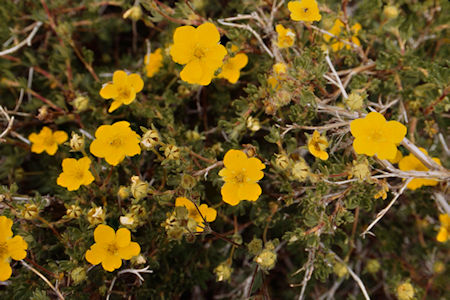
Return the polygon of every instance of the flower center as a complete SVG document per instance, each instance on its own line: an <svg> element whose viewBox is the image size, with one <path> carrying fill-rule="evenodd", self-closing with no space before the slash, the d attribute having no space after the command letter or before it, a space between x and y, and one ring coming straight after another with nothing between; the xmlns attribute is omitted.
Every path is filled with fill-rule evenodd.
<svg viewBox="0 0 450 300"><path fill-rule="evenodd" d="M119 137L117 137L115 138L110 141L110 145L114 147L120 147L123 143L122 139Z"/></svg>
<svg viewBox="0 0 450 300"><path fill-rule="evenodd" d="M130 90L127 88L120 88L119 91L119 98L129 98L130 96Z"/></svg>
<svg viewBox="0 0 450 300"><path fill-rule="evenodd" d="M53 145L55 142L53 138L54 137L49 137L44 140L44 145L48 146L48 147Z"/></svg>
<svg viewBox="0 0 450 300"><path fill-rule="evenodd" d="M237 173L234 177L234 181L237 183L244 183L246 181L245 174L242 172Z"/></svg>
<svg viewBox="0 0 450 300"><path fill-rule="evenodd" d="M193 54L197 59L201 59L205 56L205 52L204 49L200 48L201 47L196 47L194 50L194 54Z"/></svg>
<svg viewBox="0 0 450 300"><path fill-rule="evenodd" d="M0 258L2 261L4 257L7 256L8 251L8 247L6 242L2 242L4 243L0 243Z"/></svg>
<svg viewBox="0 0 450 300"><path fill-rule="evenodd" d="M378 131L373 131L370 136L370 138L371 140L379 142L382 138L382 134Z"/></svg>
<svg viewBox="0 0 450 300"><path fill-rule="evenodd" d="M307 13L309 9L308 8L304 8L304 13Z"/></svg>
<svg viewBox="0 0 450 300"><path fill-rule="evenodd" d="M115 255L118 250L118 248L116 244L114 243L110 243L112 244L109 244L107 248L107 252L109 252L109 254L114 255Z"/></svg>

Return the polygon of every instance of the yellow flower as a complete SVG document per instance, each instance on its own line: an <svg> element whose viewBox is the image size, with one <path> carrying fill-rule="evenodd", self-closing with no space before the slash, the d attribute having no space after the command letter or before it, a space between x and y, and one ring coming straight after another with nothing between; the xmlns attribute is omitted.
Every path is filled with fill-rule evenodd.
<svg viewBox="0 0 450 300"><path fill-rule="evenodd" d="M415 292L414 288L411 283L407 282L403 282L397 286L397 298L400 300L413 300L414 298Z"/></svg>
<svg viewBox="0 0 450 300"><path fill-rule="evenodd" d="M329 156L327 152L325 150L328 146L328 142L326 137L325 136L321 136L317 130L315 130L313 134L308 140L308 149L310 153L314 156L319 158L322 160L327 160Z"/></svg>
<svg viewBox="0 0 450 300"><path fill-rule="evenodd" d="M355 139L353 143L353 148L357 154L365 154L369 156L377 155L379 159L394 159L397 153L397 145L402 141L406 134L407 129L404 125L396 121L389 121L387 122L383 115L377 112L370 112L366 117L354 120L350 124L350 130Z"/></svg>
<svg viewBox="0 0 450 300"><path fill-rule="evenodd" d="M324 34L323 37L326 42L328 42L332 41L331 47L334 52L338 51L345 47L347 49L352 49L351 45L345 43L339 40L336 40L336 38L327 34ZM351 27L352 36L348 39L341 39L348 42L352 42L358 46L360 46L361 45L359 40L356 36L361 29L363 27L358 23L357 23ZM328 31L334 35L339 37L343 28L345 28L345 27L343 23L340 19L336 19L334 24L333 27Z"/></svg>
<svg viewBox="0 0 450 300"><path fill-rule="evenodd" d="M53 132L48 126L44 126L38 134L34 133L30 134L28 138L32 143L31 151L39 154L45 151L50 155L54 155L58 149L58 145L64 143L68 139L68 135L63 131L57 131Z"/></svg>
<svg viewBox="0 0 450 300"><path fill-rule="evenodd" d="M81 185L88 185L94 181L94 178L89 169L91 161L88 157L84 157L78 160L71 158L67 158L63 160L62 165L63 172L59 176L57 179L57 184L63 187L65 187L70 191L78 190Z"/></svg>
<svg viewBox="0 0 450 300"><path fill-rule="evenodd" d="M256 201L259 197L262 191L257 182L263 178L264 174L261 170L265 168L265 166L259 159L254 157L250 158L241 150L235 150L231 149L225 154L223 162L225 167L219 173L225 182L221 189L221 193L223 198L223 201L233 206L238 204L242 200Z"/></svg>
<svg viewBox="0 0 450 300"><path fill-rule="evenodd" d="M111 272L121 267L122 263L122 259L129 260L133 257L139 255L140 251L140 247L138 243L134 242L131 242L131 234L129 230L125 228L119 228L116 233L112 227L103 224L99 224L94 231L94 238L95 242L86 253L85 257L88 262L94 265L101 263L103 268L107 271Z"/></svg>
<svg viewBox="0 0 450 300"><path fill-rule="evenodd" d="M441 214L440 213L439 218L441 225L439 232L436 238L437 240L438 241L443 243L447 241L449 239L450 229L450 215L446 214Z"/></svg>
<svg viewBox="0 0 450 300"><path fill-rule="evenodd" d="M163 57L161 53L161 48L159 48L149 55L146 55L144 59L146 73L147 77L151 78L152 77L157 73L162 66Z"/></svg>
<svg viewBox="0 0 450 300"><path fill-rule="evenodd" d="M287 68L286 64L282 63L275 63L272 68L274 73L275 73L275 76L270 75L267 81L272 88L273 89L279 90L281 88L281 84L278 82L281 81L284 79L283 73L285 75Z"/></svg>
<svg viewBox="0 0 450 300"><path fill-rule="evenodd" d="M410 155L404 157L399 161L398 166L400 170L405 171L411 171L409 170L418 171L428 171L429 169L417 158L412 154L408 154ZM420 178L416 178L411 180L407 186L408 189L415 190L423 186L434 186L438 184L438 180ZM437 164L441 165L439 158L432 158ZM419 148L424 154L428 155L428 152L423 148Z"/></svg>
<svg viewBox="0 0 450 300"><path fill-rule="evenodd" d="M273 68L273 70L276 75L280 75L286 73L287 69L287 68L286 64L282 63L278 63L274 64L272 68Z"/></svg>
<svg viewBox="0 0 450 300"><path fill-rule="evenodd" d="M277 46L280 48L285 48L289 47L293 45L295 40L295 35L294 31L288 28L285 28L283 25L280 24L276 25L276 32L278 33L278 37Z"/></svg>
<svg viewBox="0 0 450 300"><path fill-rule="evenodd" d="M108 112L112 112L118 108L123 104L128 105L134 101L136 97L136 94L142 90L144 85L143 81L138 74L132 74L128 75L123 71L114 71L113 78L113 82L107 83L100 91L100 96L105 99L113 99L113 101L108 111Z"/></svg>
<svg viewBox="0 0 450 300"><path fill-rule="evenodd" d="M139 135L130 128L130 124L125 121L120 121L110 125L103 125L98 128L95 134L96 139L90 144L90 152L94 155L101 158L105 158L106 162L114 166L121 162L126 156L133 156L141 153L141 149L139 145Z"/></svg>
<svg viewBox="0 0 450 300"><path fill-rule="evenodd" d="M26 256L26 250L28 247L28 245L19 234L13 237L13 233L11 229L13 222L12 220L4 216L0 216L0 281L5 281L11 277L12 271L9 263L11 258L18 261L24 259Z"/></svg>
<svg viewBox="0 0 450 300"><path fill-rule="evenodd" d="M214 24L208 22L203 24L196 28L189 26L181 26L176 29L173 36L174 42L170 50L170 54L174 62L185 65L180 74L182 80L192 84L208 85L211 81L215 72L222 64L223 59L227 53L225 47L219 44L220 39L220 35Z"/></svg>
<svg viewBox="0 0 450 300"><path fill-rule="evenodd" d="M238 53L233 57L228 58L228 60L223 64L221 72L219 73L217 77L220 78L224 78L228 80L232 84L236 83L240 76L240 70L246 66L248 62L248 58L246 54L242 53Z"/></svg>
<svg viewBox="0 0 450 300"><path fill-rule="evenodd" d="M215 220L217 215L217 211L213 208L206 205L208 204L202 204L198 206L198 210L193 202L188 199L184 197L177 197L175 204L176 207L184 206L188 211L188 217L194 220L198 224L197 229L196 227L197 232L203 232L205 226L204 221L211 222Z"/></svg>
<svg viewBox="0 0 450 300"><path fill-rule="evenodd" d="M304 22L320 21L321 17L318 6L317 2L314 0L302 0L300 1L290 1L288 4L288 8L291 13L290 16L292 20L297 21L306 21Z"/></svg>

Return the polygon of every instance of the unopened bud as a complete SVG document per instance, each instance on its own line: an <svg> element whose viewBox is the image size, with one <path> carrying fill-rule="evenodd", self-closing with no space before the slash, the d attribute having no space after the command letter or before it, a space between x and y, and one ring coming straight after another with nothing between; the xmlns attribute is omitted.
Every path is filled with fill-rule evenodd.
<svg viewBox="0 0 450 300"><path fill-rule="evenodd" d="M259 119L249 116L246 123L247 128L251 130L252 131L256 132L256 131L260 130L261 127Z"/></svg>
<svg viewBox="0 0 450 300"><path fill-rule="evenodd" d="M66 216L69 218L74 219L78 218L82 215L82 211L81 207L80 207L76 205L71 205L67 208L66 212Z"/></svg>
<svg viewBox="0 0 450 300"><path fill-rule="evenodd" d="M140 179L139 176L133 176L131 179L132 182L130 190L134 198L139 201L140 200L146 197L148 193L148 188L149 186L147 182Z"/></svg>
<svg viewBox="0 0 450 300"><path fill-rule="evenodd" d="M77 112L82 112L88 109L89 107L89 100L87 97L81 96L79 96L73 100L72 104L75 108Z"/></svg>
<svg viewBox="0 0 450 300"><path fill-rule="evenodd" d="M384 16L385 16L389 19L393 19L397 17L399 13L398 9L394 6L390 5L388 5L384 7L383 12Z"/></svg>
<svg viewBox="0 0 450 300"><path fill-rule="evenodd" d="M134 21L138 21L142 16L142 10L140 6L139 5L135 5L129 9L123 14L123 18L125 19L129 18Z"/></svg>
<svg viewBox="0 0 450 300"><path fill-rule="evenodd" d="M84 150L85 145L85 141L84 136L81 136L76 133L72 132L72 135L70 141L70 146L73 152L74 151L80 151Z"/></svg>
<svg viewBox="0 0 450 300"><path fill-rule="evenodd" d="M142 137L141 141L141 145L142 145L144 149L149 150L159 144L160 140L159 134L157 130L149 129L150 130L146 131Z"/></svg>
<svg viewBox="0 0 450 300"><path fill-rule="evenodd" d="M100 224L105 222L106 215L102 207L94 207L89 210L87 216L88 221L91 225L95 225Z"/></svg>

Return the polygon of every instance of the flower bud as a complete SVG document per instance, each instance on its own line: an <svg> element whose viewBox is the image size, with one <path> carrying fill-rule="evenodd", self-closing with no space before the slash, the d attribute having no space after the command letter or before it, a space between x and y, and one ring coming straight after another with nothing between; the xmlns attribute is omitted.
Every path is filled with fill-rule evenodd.
<svg viewBox="0 0 450 300"><path fill-rule="evenodd" d="M375 259L371 259L367 261L367 263L366 268L365 268L368 273L373 274L377 273L379 271L380 267L380 263Z"/></svg>
<svg viewBox="0 0 450 300"><path fill-rule="evenodd" d="M38 113L37 118L41 121L46 119L48 115L48 106L44 105L42 106L38 109Z"/></svg>
<svg viewBox="0 0 450 300"><path fill-rule="evenodd" d="M182 178L181 179L181 186L185 189L192 189L196 184L196 179L193 177L187 174L183 174Z"/></svg>
<svg viewBox="0 0 450 300"><path fill-rule="evenodd" d="M409 282L405 282L398 285L396 290L397 292L397 298L400 300L410 300L414 299L415 291L414 292L414 287Z"/></svg>
<svg viewBox="0 0 450 300"><path fill-rule="evenodd" d="M287 155L283 154L275 154L276 157L275 162L276 167L282 170L286 170L288 167L290 163L289 157Z"/></svg>
<svg viewBox="0 0 450 300"><path fill-rule="evenodd" d="M433 266L433 272L436 274L440 274L444 272L446 268L444 263L441 261L436 261Z"/></svg>
<svg viewBox="0 0 450 300"><path fill-rule="evenodd" d="M130 194L129 190L128 188L124 186L120 186L118 191L117 194L118 198L122 200L124 200L128 198Z"/></svg>
<svg viewBox="0 0 450 300"><path fill-rule="evenodd" d="M142 145L144 149L149 150L154 147L158 145L161 139L160 139L158 131L153 129L150 129L146 131L142 137L141 141L141 145Z"/></svg>
<svg viewBox="0 0 450 300"><path fill-rule="evenodd" d="M27 203L21 213L22 217L27 220L31 220L35 219L38 215L39 214L39 210L37 206L34 204L29 204Z"/></svg>
<svg viewBox="0 0 450 300"><path fill-rule="evenodd" d="M81 96L79 96L73 100L72 104L76 110L78 112L82 112L88 109L89 107L89 100L87 97Z"/></svg>
<svg viewBox="0 0 450 300"><path fill-rule="evenodd" d="M164 154L168 160L178 160L180 157L180 150L177 146L173 145L167 145L164 151Z"/></svg>
<svg viewBox="0 0 450 300"><path fill-rule="evenodd" d="M273 268L275 266L277 257L276 253L272 250L266 249L264 249L259 255L255 257L254 261L258 263L260 267L264 270L269 270Z"/></svg>
<svg viewBox="0 0 450 300"><path fill-rule="evenodd" d="M345 104L351 109L356 111L362 109L363 105L363 98L360 94L355 92L351 92L347 99L344 100Z"/></svg>
<svg viewBox="0 0 450 300"><path fill-rule="evenodd" d="M246 123L247 128L251 130L252 131L256 132L256 131L260 130L261 127L259 119L249 116Z"/></svg>
<svg viewBox="0 0 450 300"><path fill-rule="evenodd" d="M89 223L94 226L95 225L100 224L105 222L106 215L102 207L93 207L95 208L91 208L88 212L87 217Z"/></svg>
<svg viewBox="0 0 450 300"><path fill-rule="evenodd" d="M391 19L393 19L397 17L399 13L398 9L395 6L391 5L386 5L383 10L383 14L386 18Z"/></svg>
<svg viewBox="0 0 450 300"><path fill-rule="evenodd" d="M359 161L353 161L353 165L351 171L351 176L357 178L359 182L366 180L370 180L371 176L369 165L367 159L364 158L364 159L358 162Z"/></svg>
<svg viewBox="0 0 450 300"><path fill-rule="evenodd" d="M67 208L66 212L66 216L71 219L75 219L79 218L82 214L82 208L76 205L71 205Z"/></svg>
<svg viewBox="0 0 450 300"><path fill-rule="evenodd" d="M223 262L214 269L214 272L216 276L216 280L219 281L228 281L230 278L233 271L233 270L226 260L225 262Z"/></svg>
<svg viewBox="0 0 450 300"><path fill-rule="evenodd" d="M348 270L344 263L339 262L337 262L334 264L333 271L339 278L346 276L348 274Z"/></svg>
<svg viewBox="0 0 450 300"><path fill-rule="evenodd" d="M253 238L253 239L247 246L248 249L251 254L256 256L257 255L261 253L263 244L262 240L257 238Z"/></svg>
<svg viewBox="0 0 450 300"><path fill-rule="evenodd" d="M202 139L202 137L197 130L188 130L186 133L186 137L188 141L197 141Z"/></svg>
<svg viewBox="0 0 450 300"><path fill-rule="evenodd" d="M148 193L148 188L149 186L147 182L142 180L137 176L133 176L131 179L132 182L130 190L134 198L139 201L140 200L146 197Z"/></svg>
<svg viewBox="0 0 450 300"><path fill-rule="evenodd" d="M276 102L277 105L281 107L282 106L284 106L290 103L291 101L291 93L285 90L281 90L277 92L275 96Z"/></svg>
<svg viewBox="0 0 450 300"><path fill-rule="evenodd" d="M307 163L302 159L302 160L296 162L293 166L291 170L292 177L296 180L300 182L302 182L306 180L309 174L309 167Z"/></svg>
<svg viewBox="0 0 450 300"><path fill-rule="evenodd" d="M72 279L74 284L77 285L83 281L87 278L86 274L86 270L82 267L76 267L76 268L72 270L70 275Z"/></svg>
<svg viewBox="0 0 450 300"><path fill-rule="evenodd" d="M74 132L72 132L72 135L70 141L70 146L73 152L74 151L80 151L84 150L85 145L85 141L84 136L81 136Z"/></svg>
<svg viewBox="0 0 450 300"><path fill-rule="evenodd" d="M139 256L135 256L131 259L131 263L134 265L141 265L146 263L147 261L143 255L141 254L137 255Z"/></svg>
<svg viewBox="0 0 450 300"><path fill-rule="evenodd" d="M130 213L129 213L124 216L122 216L119 218L121 225L122 225L130 229L135 229L137 224L136 224L134 215Z"/></svg>
<svg viewBox="0 0 450 300"><path fill-rule="evenodd" d="M140 6L139 5L135 5L126 11L123 15L123 19L125 19L129 18L134 21L138 21L142 16L142 10Z"/></svg>

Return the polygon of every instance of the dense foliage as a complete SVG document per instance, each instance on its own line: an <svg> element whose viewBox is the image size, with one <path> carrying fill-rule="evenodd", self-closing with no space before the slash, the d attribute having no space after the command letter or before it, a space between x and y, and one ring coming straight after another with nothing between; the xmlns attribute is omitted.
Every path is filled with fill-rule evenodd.
<svg viewBox="0 0 450 300"><path fill-rule="evenodd" d="M12 230L21 252L27 248L26 259L6 246L12 236L8 219L0 219L0 276L10 263L12 274L0 287L1 299L369 299L450 299L448 266L450 226L448 196L449 165L447 140L449 111L449 2L444 0L317 0L288 1L274 0L112 1L94 0L2 0L0 4L0 214L13 221ZM120 251L120 258L110 258L108 252Z"/></svg>

